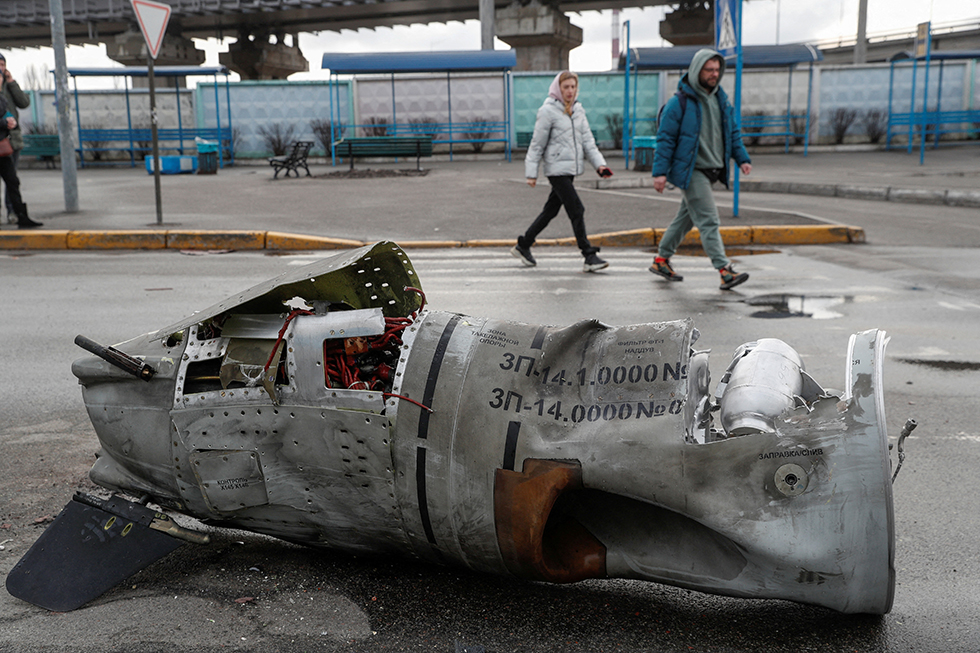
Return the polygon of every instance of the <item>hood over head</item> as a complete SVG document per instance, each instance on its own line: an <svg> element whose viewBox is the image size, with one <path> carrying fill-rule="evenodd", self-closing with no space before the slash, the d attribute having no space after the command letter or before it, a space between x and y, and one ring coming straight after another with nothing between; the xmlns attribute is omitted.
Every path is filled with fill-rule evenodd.
<svg viewBox="0 0 980 653"><path fill-rule="evenodd" d="M721 65L719 79L719 87L723 78L726 68L726 63L724 57L718 52L711 49L705 48L697 51L694 55L689 66L687 77L688 83L697 91L707 94L710 92L699 84L699 76L702 68L709 60L716 57L720 59Z"/></svg>
<svg viewBox="0 0 980 653"><path fill-rule="evenodd" d="M565 112L571 115L572 107L577 99L578 93L578 75L570 71L563 71L555 76L549 88L549 97L554 99L565 105ZM572 77L576 80L576 95L570 103L565 103L560 87L561 82Z"/></svg>

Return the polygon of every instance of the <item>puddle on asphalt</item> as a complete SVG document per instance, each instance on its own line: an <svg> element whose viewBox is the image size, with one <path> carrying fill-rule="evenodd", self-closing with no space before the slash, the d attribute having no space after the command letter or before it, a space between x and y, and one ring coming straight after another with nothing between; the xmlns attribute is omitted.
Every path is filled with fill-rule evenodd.
<svg viewBox="0 0 980 653"><path fill-rule="evenodd" d="M763 307L766 309L754 312L749 316L764 319L800 317L805 317L813 319L833 319L843 317L843 313L837 312L835 308L853 300L853 297L828 295L822 296L816 296L785 294L771 294L746 299L745 303L751 306Z"/></svg>
<svg viewBox="0 0 980 653"><path fill-rule="evenodd" d="M934 360L907 358L899 358L898 360L905 363L924 366L946 371L980 371L980 363L976 362L962 361L938 360Z"/></svg>

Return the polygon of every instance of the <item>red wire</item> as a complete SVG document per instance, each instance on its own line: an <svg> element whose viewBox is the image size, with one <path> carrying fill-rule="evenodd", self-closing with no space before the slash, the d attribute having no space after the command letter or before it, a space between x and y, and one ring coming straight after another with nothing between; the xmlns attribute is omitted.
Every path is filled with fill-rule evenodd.
<svg viewBox="0 0 980 653"><path fill-rule="evenodd" d="M421 296L421 302L420 306L413 314L413 316L422 311L424 307L426 302L426 298L424 292L420 289L415 287L408 286L404 287L404 291L411 291L415 292Z"/></svg>
<svg viewBox="0 0 980 653"><path fill-rule="evenodd" d="M263 375L267 372L283 339L289 324L294 318L300 315L313 315L312 311L300 309L295 309L289 313L285 320L283 325L279 331L278 336L268 360L263 369Z"/></svg>
<svg viewBox="0 0 980 653"><path fill-rule="evenodd" d="M384 397L392 397L404 400L414 404L431 413L435 411L421 403L410 398L399 394L391 393L382 393Z"/></svg>

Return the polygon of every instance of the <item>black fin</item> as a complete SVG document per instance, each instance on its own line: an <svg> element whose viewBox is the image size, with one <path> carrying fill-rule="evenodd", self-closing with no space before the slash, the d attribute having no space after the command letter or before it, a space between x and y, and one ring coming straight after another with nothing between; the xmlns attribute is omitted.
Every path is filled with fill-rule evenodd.
<svg viewBox="0 0 980 653"><path fill-rule="evenodd" d="M6 588L11 595L48 610L62 612L77 609L122 581L183 545L185 541L150 527L155 519L169 521L168 517L139 504L117 497L103 500L87 495L77 494L10 572L6 580Z"/></svg>

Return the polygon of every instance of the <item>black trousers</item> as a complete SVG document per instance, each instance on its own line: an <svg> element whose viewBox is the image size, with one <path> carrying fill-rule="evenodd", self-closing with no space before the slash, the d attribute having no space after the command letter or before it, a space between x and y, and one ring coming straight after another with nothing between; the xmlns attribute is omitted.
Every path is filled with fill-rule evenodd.
<svg viewBox="0 0 980 653"><path fill-rule="evenodd" d="M7 157L0 157L0 176L6 186L11 205L15 213L19 216L22 211L23 202L21 196L19 188L20 184L13 158L9 156Z"/></svg>
<svg viewBox="0 0 980 653"><path fill-rule="evenodd" d="M532 223L523 236L522 246L530 247L538 236L557 215L562 206L564 206L572 226L578 247L585 256L599 250L591 246L587 237L584 216L585 209L573 185L574 176L548 176L551 186L551 192L541 212Z"/></svg>

